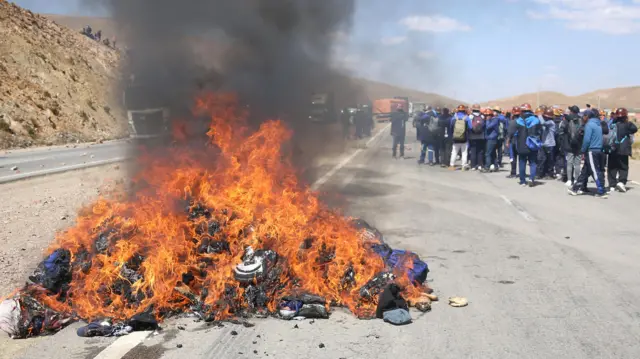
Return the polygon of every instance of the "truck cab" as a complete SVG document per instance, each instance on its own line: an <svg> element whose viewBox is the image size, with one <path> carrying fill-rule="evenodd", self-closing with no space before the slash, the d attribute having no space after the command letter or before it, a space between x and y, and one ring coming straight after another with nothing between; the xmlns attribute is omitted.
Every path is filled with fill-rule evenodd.
<svg viewBox="0 0 640 359"><path fill-rule="evenodd" d="M168 108L164 106L156 100L153 100L151 95L153 92L147 87L138 83L132 83L123 90L123 101L124 107L127 111L127 116L129 128L130 138L135 139L146 139L162 137L169 135L170 118L170 112Z"/></svg>

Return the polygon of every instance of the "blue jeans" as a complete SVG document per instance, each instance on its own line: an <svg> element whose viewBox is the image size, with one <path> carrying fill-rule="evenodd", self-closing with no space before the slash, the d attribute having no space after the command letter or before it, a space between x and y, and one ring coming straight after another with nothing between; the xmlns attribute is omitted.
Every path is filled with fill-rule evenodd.
<svg viewBox="0 0 640 359"><path fill-rule="evenodd" d="M495 153L497 145L498 140L487 140L486 143L485 155L484 168L488 170L493 163L495 166L496 155Z"/></svg>
<svg viewBox="0 0 640 359"><path fill-rule="evenodd" d="M532 151L527 154L519 154L519 170L520 184L526 184L526 178L525 180L526 170L526 166L528 160L530 169L530 181L534 183L536 176L537 162L537 158L538 154L537 151Z"/></svg>

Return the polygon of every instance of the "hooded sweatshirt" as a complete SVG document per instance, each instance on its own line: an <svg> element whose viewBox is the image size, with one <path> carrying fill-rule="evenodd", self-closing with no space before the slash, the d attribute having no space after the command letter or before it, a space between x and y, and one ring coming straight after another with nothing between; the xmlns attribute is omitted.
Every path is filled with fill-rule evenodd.
<svg viewBox="0 0 640 359"><path fill-rule="evenodd" d="M542 141L544 147L555 147L556 143L555 138L556 128L555 121L550 118L543 118L544 122L542 123L543 127Z"/></svg>
<svg viewBox="0 0 640 359"><path fill-rule="evenodd" d="M486 140L497 140L498 138L499 126L500 120L497 116L493 116L489 118L485 118L485 136Z"/></svg>
<svg viewBox="0 0 640 359"><path fill-rule="evenodd" d="M603 133L600 119L596 117L591 117L587 122L585 126L584 133L584 137L581 149L582 153L586 153L587 151L600 152L602 151L603 143Z"/></svg>
<svg viewBox="0 0 640 359"><path fill-rule="evenodd" d="M522 113L521 117L517 118L516 122L517 128L515 136L516 138L516 146L518 154L526 155L533 152L527 145L527 137L531 136L541 138L542 130L539 118L531 112L527 111Z"/></svg>

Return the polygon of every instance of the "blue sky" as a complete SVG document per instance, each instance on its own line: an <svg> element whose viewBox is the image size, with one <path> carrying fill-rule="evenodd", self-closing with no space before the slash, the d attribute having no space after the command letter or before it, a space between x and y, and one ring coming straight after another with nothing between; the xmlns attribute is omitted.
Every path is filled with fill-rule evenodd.
<svg viewBox="0 0 640 359"><path fill-rule="evenodd" d="M336 34L337 42L335 58L341 66L359 76L403 86L438 93L468 101L481 101L513 96L538 89L557 91L570 95L575 95L603 88L640 85L640 73L636 64L640 49L636 45L640 31L640 0L451 0L443 1L421 0L357 0L357 9L352 30ZM96 15L78 5L80 0L16 0L17 4L37 12Z"/></svg>

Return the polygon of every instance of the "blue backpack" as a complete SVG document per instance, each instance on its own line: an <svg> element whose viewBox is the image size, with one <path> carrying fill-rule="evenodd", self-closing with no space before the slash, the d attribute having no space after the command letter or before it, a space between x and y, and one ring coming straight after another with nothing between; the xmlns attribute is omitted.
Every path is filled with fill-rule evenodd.
<svg viewBox="0 0 640 359"><path fill-rule="evenodd" d="M542 147L542 142L539 137L538 135L529 135L529 131L530 127L527 127L526 123L526 119L523 119L523 124L524 124L526 140L525 142L528 149L532 151L537 151L541 149ZM534 116L529 116L532 117L536 117Z"/></svg>

